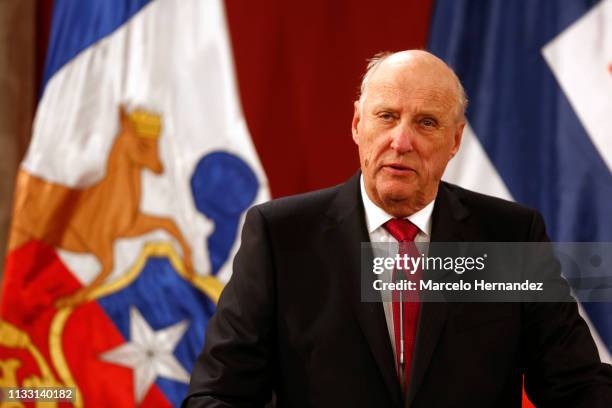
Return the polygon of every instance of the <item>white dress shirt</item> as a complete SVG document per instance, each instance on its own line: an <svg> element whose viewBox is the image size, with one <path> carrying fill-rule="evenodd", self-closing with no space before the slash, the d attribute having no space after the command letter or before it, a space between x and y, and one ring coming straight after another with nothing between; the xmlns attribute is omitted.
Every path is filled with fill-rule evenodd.
<svg viewBox="0 0 612 408"><path fill-rule="evenodd" d="M366 224L370 239L372 243L378 242L391 244L383 246L389 250L373 247L374 256L379 257L393 257L398 253L397 240L382 226L388 221L394 217L386 212L371 201L365 189L364 179L362 174L360 179L361 195L365 212ZM435 200L435 198L422 209L406 218L419 228L419 231L415 238L415 242L429 242L431 232L432 216ZM383 305L388 331L394 354L395 356L396 350L393 321L393 312L390 292L381 292ZM386 282L391 282L391 270L386 270L378 277Z"/></svg>

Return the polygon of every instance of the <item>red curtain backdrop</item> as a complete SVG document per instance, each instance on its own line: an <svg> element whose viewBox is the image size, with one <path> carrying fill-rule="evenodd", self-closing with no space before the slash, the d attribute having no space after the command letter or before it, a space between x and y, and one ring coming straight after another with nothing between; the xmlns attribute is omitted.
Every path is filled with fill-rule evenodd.
<svg viewBox="0 0 612 408"><path fill-rule="evenodd" d="M350 128L354 102L367 58L380 51L426 47L432 1L414 0L393 0L382 3L346 0L320 0L298 1L270 0L252 2L226 0L226 9L241 100L251 135L269 180L272 196L277 197L330 186L343 181L358 169L357 147L352 142Z"/></svg>

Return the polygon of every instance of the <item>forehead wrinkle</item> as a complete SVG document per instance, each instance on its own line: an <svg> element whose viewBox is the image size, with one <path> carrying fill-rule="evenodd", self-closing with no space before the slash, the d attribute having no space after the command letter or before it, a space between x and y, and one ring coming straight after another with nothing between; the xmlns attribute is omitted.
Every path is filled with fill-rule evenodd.
<svg viewBox="0 0 612 408"><path fill-rule="evenodd" d="M441 116L454 110L454 96L447 90L419 86L416 90L407 90L403 87L386 81L382 83L370 83L371 88L366 98L366 103L374 109L387 108L399 111L409 110L412 113L429 113Z"/></svg>
<svg viewBox="0 0 612 408"><path fill-rule="evenodd" d="M413 111L422 113L427 112L431 112L443 117L447 114L452 115L454 114L454 99L444 92L427 90L421 93L417 91L411 98L412 100Z"/></svg>

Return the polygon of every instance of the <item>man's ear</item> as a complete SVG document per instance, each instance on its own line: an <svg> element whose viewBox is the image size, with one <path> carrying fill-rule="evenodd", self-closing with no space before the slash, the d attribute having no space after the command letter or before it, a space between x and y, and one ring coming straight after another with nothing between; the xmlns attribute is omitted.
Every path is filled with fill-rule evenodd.
<svg viewBox="0 0 612 408"><path fill-rule="evenodd" d="M450 158L454 157L458 151L462 140L462 137L465 125L465 121L462 121L457 127L453 136L453 145L451 149L451 156Z"/></svg>
<svg viewBox="0 0 612 408"><path fill-rule="evenodd" d="M355 144L359 145L358 134L358 127L360 119L360 112L361 114L360 105L360 101L358 100L354 102L354 113L352 121L352 137L355 143Z"/></svg>

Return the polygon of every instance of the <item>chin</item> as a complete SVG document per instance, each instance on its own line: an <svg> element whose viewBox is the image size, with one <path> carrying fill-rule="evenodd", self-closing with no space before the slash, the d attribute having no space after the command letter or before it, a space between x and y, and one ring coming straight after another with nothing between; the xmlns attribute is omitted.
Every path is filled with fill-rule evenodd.
<svg viewBox="0 0 612 408"><path fill-rule="evenodd" d="M405 200L410 200L410 198L415 196L417 190L413 184L412 180L400 179L392 179L390 180L386 180L379 184L378 192L379 191L381 197L386 201L388 200L398 202Z"/></svg>
<svg viewBox="0 0 612 408"><path fill-rule="evenodd" d="M416 188L411 188L407 182L399 183L385 183L384 188L378 190L379 194L384 210L391 215L400 218L408 216L419 210L418 209L419 195Z"/></svg>
<svg viewBox="0 0 612 408"><path fill-rule="evenodd" d="M391 205L395 207L409 206L413 204L415 199L415 191L405 189L401 189L381 191L380 196L383 202L387 205Z"/></svg>
<svg viewBox="0 0 612 408"><path fill-rule="evenodd" d="M411 201L411 198L414 198L414 191L403 188L404 189L389 189L381 191L381 194L380 194L384 201L388 202L392 202L399 203Z"/></svg>

